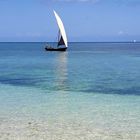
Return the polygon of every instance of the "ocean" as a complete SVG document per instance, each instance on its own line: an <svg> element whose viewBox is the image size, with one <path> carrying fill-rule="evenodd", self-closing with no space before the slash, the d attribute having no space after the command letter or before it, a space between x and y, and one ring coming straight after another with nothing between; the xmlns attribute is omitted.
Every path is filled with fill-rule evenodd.
<svg viewBox="0 0 140 140"><path fill-rule="evenodd" d="M11 140L62 140L131 140L140 140L140 43L131 43L127 42L119 43L101 43L97 42L93 43L69 43L68 51L64 52L48 52L44 50L45 43L12 43L0 43L0 140L10 139ZM57 43L49 43L53 45Z"/></svg>

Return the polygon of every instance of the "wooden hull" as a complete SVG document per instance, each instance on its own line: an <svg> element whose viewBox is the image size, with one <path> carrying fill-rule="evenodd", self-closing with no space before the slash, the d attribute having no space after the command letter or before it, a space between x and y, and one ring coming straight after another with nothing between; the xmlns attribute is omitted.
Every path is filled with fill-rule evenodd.
<svg viewBox="0 0 140 140"><path fill-rule="evenodd" d="M66 51L68 49L66 48L55 48L45 47L45 50L48 51Z"/></svg>

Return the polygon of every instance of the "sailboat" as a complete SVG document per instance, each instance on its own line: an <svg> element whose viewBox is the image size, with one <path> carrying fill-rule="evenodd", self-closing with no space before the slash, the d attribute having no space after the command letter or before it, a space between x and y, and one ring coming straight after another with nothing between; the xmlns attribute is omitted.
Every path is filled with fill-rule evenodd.
<svg viewBox="0 0 140 140"><path fill-rule="evenodd" d="M62 21L58 14L57 14L55 10L54 13L58 26L59 30L58 34L58 38L57 47L54 47L47 45L45 48L46 51L66 51L68 46L68 43L66 34L64 26Z"/></svg>

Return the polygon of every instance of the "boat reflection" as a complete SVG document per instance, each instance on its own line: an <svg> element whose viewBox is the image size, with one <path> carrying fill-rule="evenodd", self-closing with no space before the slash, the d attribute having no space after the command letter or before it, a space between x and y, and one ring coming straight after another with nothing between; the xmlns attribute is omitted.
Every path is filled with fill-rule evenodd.
<svg viewBox="0 0 140 140"><path fill-rule="evenodd" d="M56 61L57 61L56 64L56 75L55 88L58 90L67 90L68 88L68 77L67 62L68 52L62 52L58 53L58 55Z"/></svg>

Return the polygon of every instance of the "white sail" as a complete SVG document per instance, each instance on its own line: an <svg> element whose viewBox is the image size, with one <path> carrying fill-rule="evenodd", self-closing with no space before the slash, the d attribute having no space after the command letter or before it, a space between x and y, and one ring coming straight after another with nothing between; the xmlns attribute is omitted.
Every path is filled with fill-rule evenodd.
<svg viewBox="0 0 140 140"><path fill-rule="evenodd" d="M67 37L66 34L64 26L62 21L56 12L54 11L55 16L57 21L58 26L60 30L61 35L64 41L66 47L68 47Z"/></svg>

